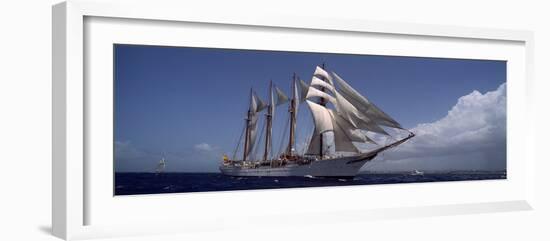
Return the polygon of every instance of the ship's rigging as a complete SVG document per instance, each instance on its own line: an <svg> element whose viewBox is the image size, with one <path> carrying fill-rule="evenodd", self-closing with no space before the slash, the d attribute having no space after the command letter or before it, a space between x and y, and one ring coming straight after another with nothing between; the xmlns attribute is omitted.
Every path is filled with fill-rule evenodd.
<svg viewBox="0 0 550 241"><path fill-rule="evenodd" d="M240 137L244 137L242 155L242 160L233 160L224 159L224 165L231 165L237 164L243 167L259 167L263 166L278 167L284 166L289 163L301 164L319 160L334 158L338 154L344 153L350 156L363 156L368 155L359 149L356 144L370 144L378 146L374 152L368 152L374 157L377 153L401 144L415 135L403 128L400 124L352 87L336 73L327 71L323 63L322 67L316 66L309 84L302 80L294 73L291 80L290 98L270 81L268 91L268 99L267 104L258 96L254 90L250 90L248 110L246 114L244 132ZM313 132L308 138L308 144L304 152L298 152L296 148L296 137L298 110L301 103L305 103L309 108L313 122ZM288 118L285 128L283 138L288 134L287 146L282 149L282 141L277 153L274 153L273 142L273 121L275 117L275 109L288 103ZM382 127L406 131L410 135L398 141L393 137ZM373 134L385 136L395 141L387 145L381 145L372 139L368 134ZM265 116L260 136L258 140L258 122L262 112ZM255 155L263 135L263 154L260 159ZM240 139L234 153L238 151L241 141Z"/></svg>

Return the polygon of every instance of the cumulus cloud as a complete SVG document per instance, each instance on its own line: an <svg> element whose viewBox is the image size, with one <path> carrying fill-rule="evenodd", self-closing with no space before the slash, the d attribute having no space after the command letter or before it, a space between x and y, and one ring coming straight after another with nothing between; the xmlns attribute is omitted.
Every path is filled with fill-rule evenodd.
<svg viewBox="0 0 550 241"><path fill-rule="evenodd" d="M382 157L384 164L378 165L376 169L395 169L408 170L413 169L436 170L502 170L506 168L506 85L502 84L495 90L483 94L476 90L469 94L459 98L457 103L448 113L445 117L432 123L419 124L411 130L417 135L406 143L391 151L384 153Z"/></svg>
<svg viewBox="0 0 550 241"><path fill-rule="evenodd" d="M199 143L201 144L196 144L194 147L195 150L202 151L211 151L215 150L215 148L209 144L207 143Z"/></svg>

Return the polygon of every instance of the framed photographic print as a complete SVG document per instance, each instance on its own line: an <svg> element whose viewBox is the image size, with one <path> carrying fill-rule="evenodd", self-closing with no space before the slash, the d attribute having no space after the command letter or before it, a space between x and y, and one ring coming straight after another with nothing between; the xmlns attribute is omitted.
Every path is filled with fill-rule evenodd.
<svg viewBox="0 0 550 241"><path fill-rule="evenodd" d="M497 179L506 179L506 62L499 60L482 60L274 51L114 44L114 139L115 195L143 194L328 186ZM363 93L371 93L368 99ZM391 116L399 116L399 122Z"/></svg>
<svg viewBox="0 0 550 241"><path fill-rule="evenodd" d="M316 223L345 218L359 220L531 209L534 160L529 144L533 142L532 129L527 128L532 54L532 36L530 32L332 19L306 19L295 17L241 15L207 16L177 3L170 4L69 1L53 7L54 140L53 155L53 228L55 236L70 239L157 233L188 232L238 227L239 220L251 223L291 223L297 220ZM153 4L159 11L147 11ZM328 215L341 218L319 219Z"/></svg>

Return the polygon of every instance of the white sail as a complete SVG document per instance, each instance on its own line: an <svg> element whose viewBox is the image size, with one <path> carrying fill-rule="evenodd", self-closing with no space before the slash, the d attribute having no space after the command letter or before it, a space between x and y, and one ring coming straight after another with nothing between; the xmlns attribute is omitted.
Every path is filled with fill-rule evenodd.
<svg viewBox="0 0 550 241"><path fill-rule="evenodd" d="M248 157L249 156L250 157L254 148L256 142L257 130L257 125L258 117L257 113L251 114L253 113L250 114L248 125L249 131L250 137L249 135L248 147L246 151Z"/></svg>
<svg viewBox="0 0 550 241"><path fill-rule="evenodd" d="M249 108L250 112L248 115L248 124L249 136L248 145L246 150L247 156L251 156L251 154L254 149L255 143L256 143L257 129L257 124L259 112L260 112L269 106L263 101L253 92L252 95Z"/></svg>
<svg viewBox="0 0 550 241"><path fill-rule="evenodd" d="M375 123L369 118L362 113L343 96L338 92L335 91L335 93L337 104L337 109L338 113L348 121L356 128L362 129L374 132L385 135L390 135L386 131Z"/></svg>
<svg viewBox="0 0 550 241"><path fill-rule="evenodd" d="M314 76L318 77L318 78L327 80L330 84L332 82L332 78L329 73L320 67L318 66L316 66L316 68L314 72Z"/></svg>
<svg viewBox="0 0 550 241"><path fill-rule="evenodd" d="M321 136L330 131L333 133L333 139L331 140L324 139L324 143L334 143L334 150L338 152L350 152L359 153L359 151L353 142L360 142L364 143L369 142L376 144L375 142L365 135L359 130L351 125L348 121L339 115L334 111L320 105L307 100L308 105L310 108L315 124L315 129L311 139L306 153L316 155L320 153L321 143Z"/></svg>
<svg viewBox="0 0 550 241"><path fill-rule="evenodd" d="M328 83L320 79L313 75L312 81L307 93L306 98L318 97L325 98L335 106L339 114L342 116L356 128L364 129L370 131L372 131L380 134L389 135L384 129L379 126L358 110L345 98L337 91L331 83ZM332 92L336 97L336 98L331 95L313 87L314 86L319 86L324 87ZM320 69L315 71L328 75L328 73L324 72Z"/></svg>
<svg viewBox="0 0 550 241"><path fill-rule="evenodd" d="M356 128L358 128L358 123L355 122L361 121L359 117L358 116L358 110L348 101L341 95L337 92L335 92L336 100L337 103L336 106L338 113L338 114L342 116L347 120Z"/></svg>
<svg viewBox="0 0 550 241"><path fill-rule="evenodd" d="M312 112L315 125L315 132L312 137L308 149L308 153L320 154L320 143L323 132L332 131L334 150L338 152L349 152L360 153L352 142L360 142L364 143L369 142L377 144L367 136L362 133L361 129L387 135L388 133L353 106L349 101L336 90L331 80L330 74L318 67L317 68L307 92L306 99L317 98L324 98L333 104L337 111L332 110L308 100L306 100ZM335 97L330 94L316 88L321 87L331 92ZM323 140L323 144L331 140Z"/></svg>
<svg viewBox="0 0 550 241"><path fill-rule="evenodd" d="M340 116L335 112L335 111L331 110L329 111L332 117L333 125L336 133L337 130L341 132L346 136L346 140L350 141L361 142L365 142L367 141L364 135L361 134L357 132L352 131L356 129L349 122Z"/></svg>
<svg viewBox="0 0 550 241"><path fill-rule="evenodd" d="M382 128L378 125L372 121L367 122L363 121L363 118L352 116L352 119L354 119L354 123L356 124L358 129L365 130L388 136L390 136L390 134L388 133Z"/></svg>
<svg viewBox="0 0 550 241"><path fill-rule="evenodd" d="M364 136L355 135L355 133L351 131L355 129L346 121L331 110L329 112L331 116L333 124L334 130L334 137L335 151L342 152L354 152L359 153L358 149L353 145L353 141L357 141L364 142L366 141Z"/></svg>
<svg viewBox="0 0 550 241"><path fill-rule="evenodd" d="M396 128L402 129L401 125L396 121L386 114L371 102L365 97L360 94L335 73L332 72L340 88L339 89L342 95L355 107L367 117L376 123L380 125Z"/></svg>
<svg viewBox="0 0 550 241"><path fill-rule="evenodd" d="M296 113L295 112L296 117L298 113L299 101L299 90L297 85L299 84L295 82L294 83L294 90L292 94L293 95L293 99L296 100L294 104L294 109Z"/></svg>
<svg viewBox="0 0 550 241"><path fill-rule="evenodd" d="M320 153L320 147L321 133L320 133L315 129L314 129L306 152L304 153L307 155L319 155Z"/></svg>
<svg viewBox="0 0 550 241"><path fill-rule="evenodd" d="M289 101L289 99L284 93L284 92L277 87L275 87L276 96L277 96L276 100L275 105L278 106L285 103Z"/></svg>
<svg viewBox="0 0 550 241"><path fill-rule="evenodd" d="M359 142L364 143L369 142L375 144L377 143L375 142L358 129L351 125L352 124L339 115L333 110L329 110L330 113L333 120L333 123L335 135L335 141L337 144L336 148L338 152L338 142ZM347 151L345 150L339 150L342 151ZM344 146L344 144L341 145Z"/></svg>
<svg viewBox="0 0 550 241"><path fill-rule="evenodd" d="M250 110L255 113L260 112L266 108L267 108L268 105L258 97L256 93L254 92L252 95L252 97L249 110Z"/></svg>
<svg viewBox="0 0 550 241"><path fill-rule="evenodd" d="M312 114L313 119L315 124L315 128L308 147L307 154L317 155L320 154L321 141L322 139L325 146L329 141L322 137L326 133L334 130L333 125L332 119L328 109L325 107L308 100L306 100Z"/></svg>
<svg viewBox="0 0 550 241"><path fill-rule="evenodd" d="M333 129L332 119L328 109L325 107L308 100L306 100L306 102L310 108L315 125L315 129L320 133L323 133L327 131L332 131Z"/></svg>
<svg viewBox="0 0 550 241"><path fill-rule="evenodd" d="M336 99L332 96L316 88L310 86L306 96L306 99L309 99L315 97L325 98L326 99L335 105L337 105Z"/></svg>
<svg viewBox="0 0 550 241"><path fill-rule="evenodd" d="M166 166L165 158L163 157L159 162L157 166L156 171L157 174L160 173L164 172L164 170Z"/></svg>
<svg viewBox="0 0 550 241"><path fill-rule="evenodd" d="M333 93L334 93L335 90L333 85L322 80L315 76L313 76L312 79L311 84L309 85L314 86L325 87L323 88L327 89Z"/></svg>

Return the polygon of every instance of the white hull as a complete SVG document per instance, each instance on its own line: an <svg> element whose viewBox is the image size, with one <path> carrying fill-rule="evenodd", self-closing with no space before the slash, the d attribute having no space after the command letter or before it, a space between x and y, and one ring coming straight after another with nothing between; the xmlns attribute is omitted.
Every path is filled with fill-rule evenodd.
<svg viewBox="0 0 550 241"><path fill-rule="evenodd" d="M302 165L290 164L280 167L271 167L267 166L255 168L241 168L243 167L229 165L225 166L220 166L220 170L223 174L233 176L272 176L276 177L287 176L298 176L302 177L306 176L321 177L352 177L356 176L362 166L367 162L373 158L373 156L365 157L367 156L356 156L344 157L314 161L309 164Z"/></svg>

